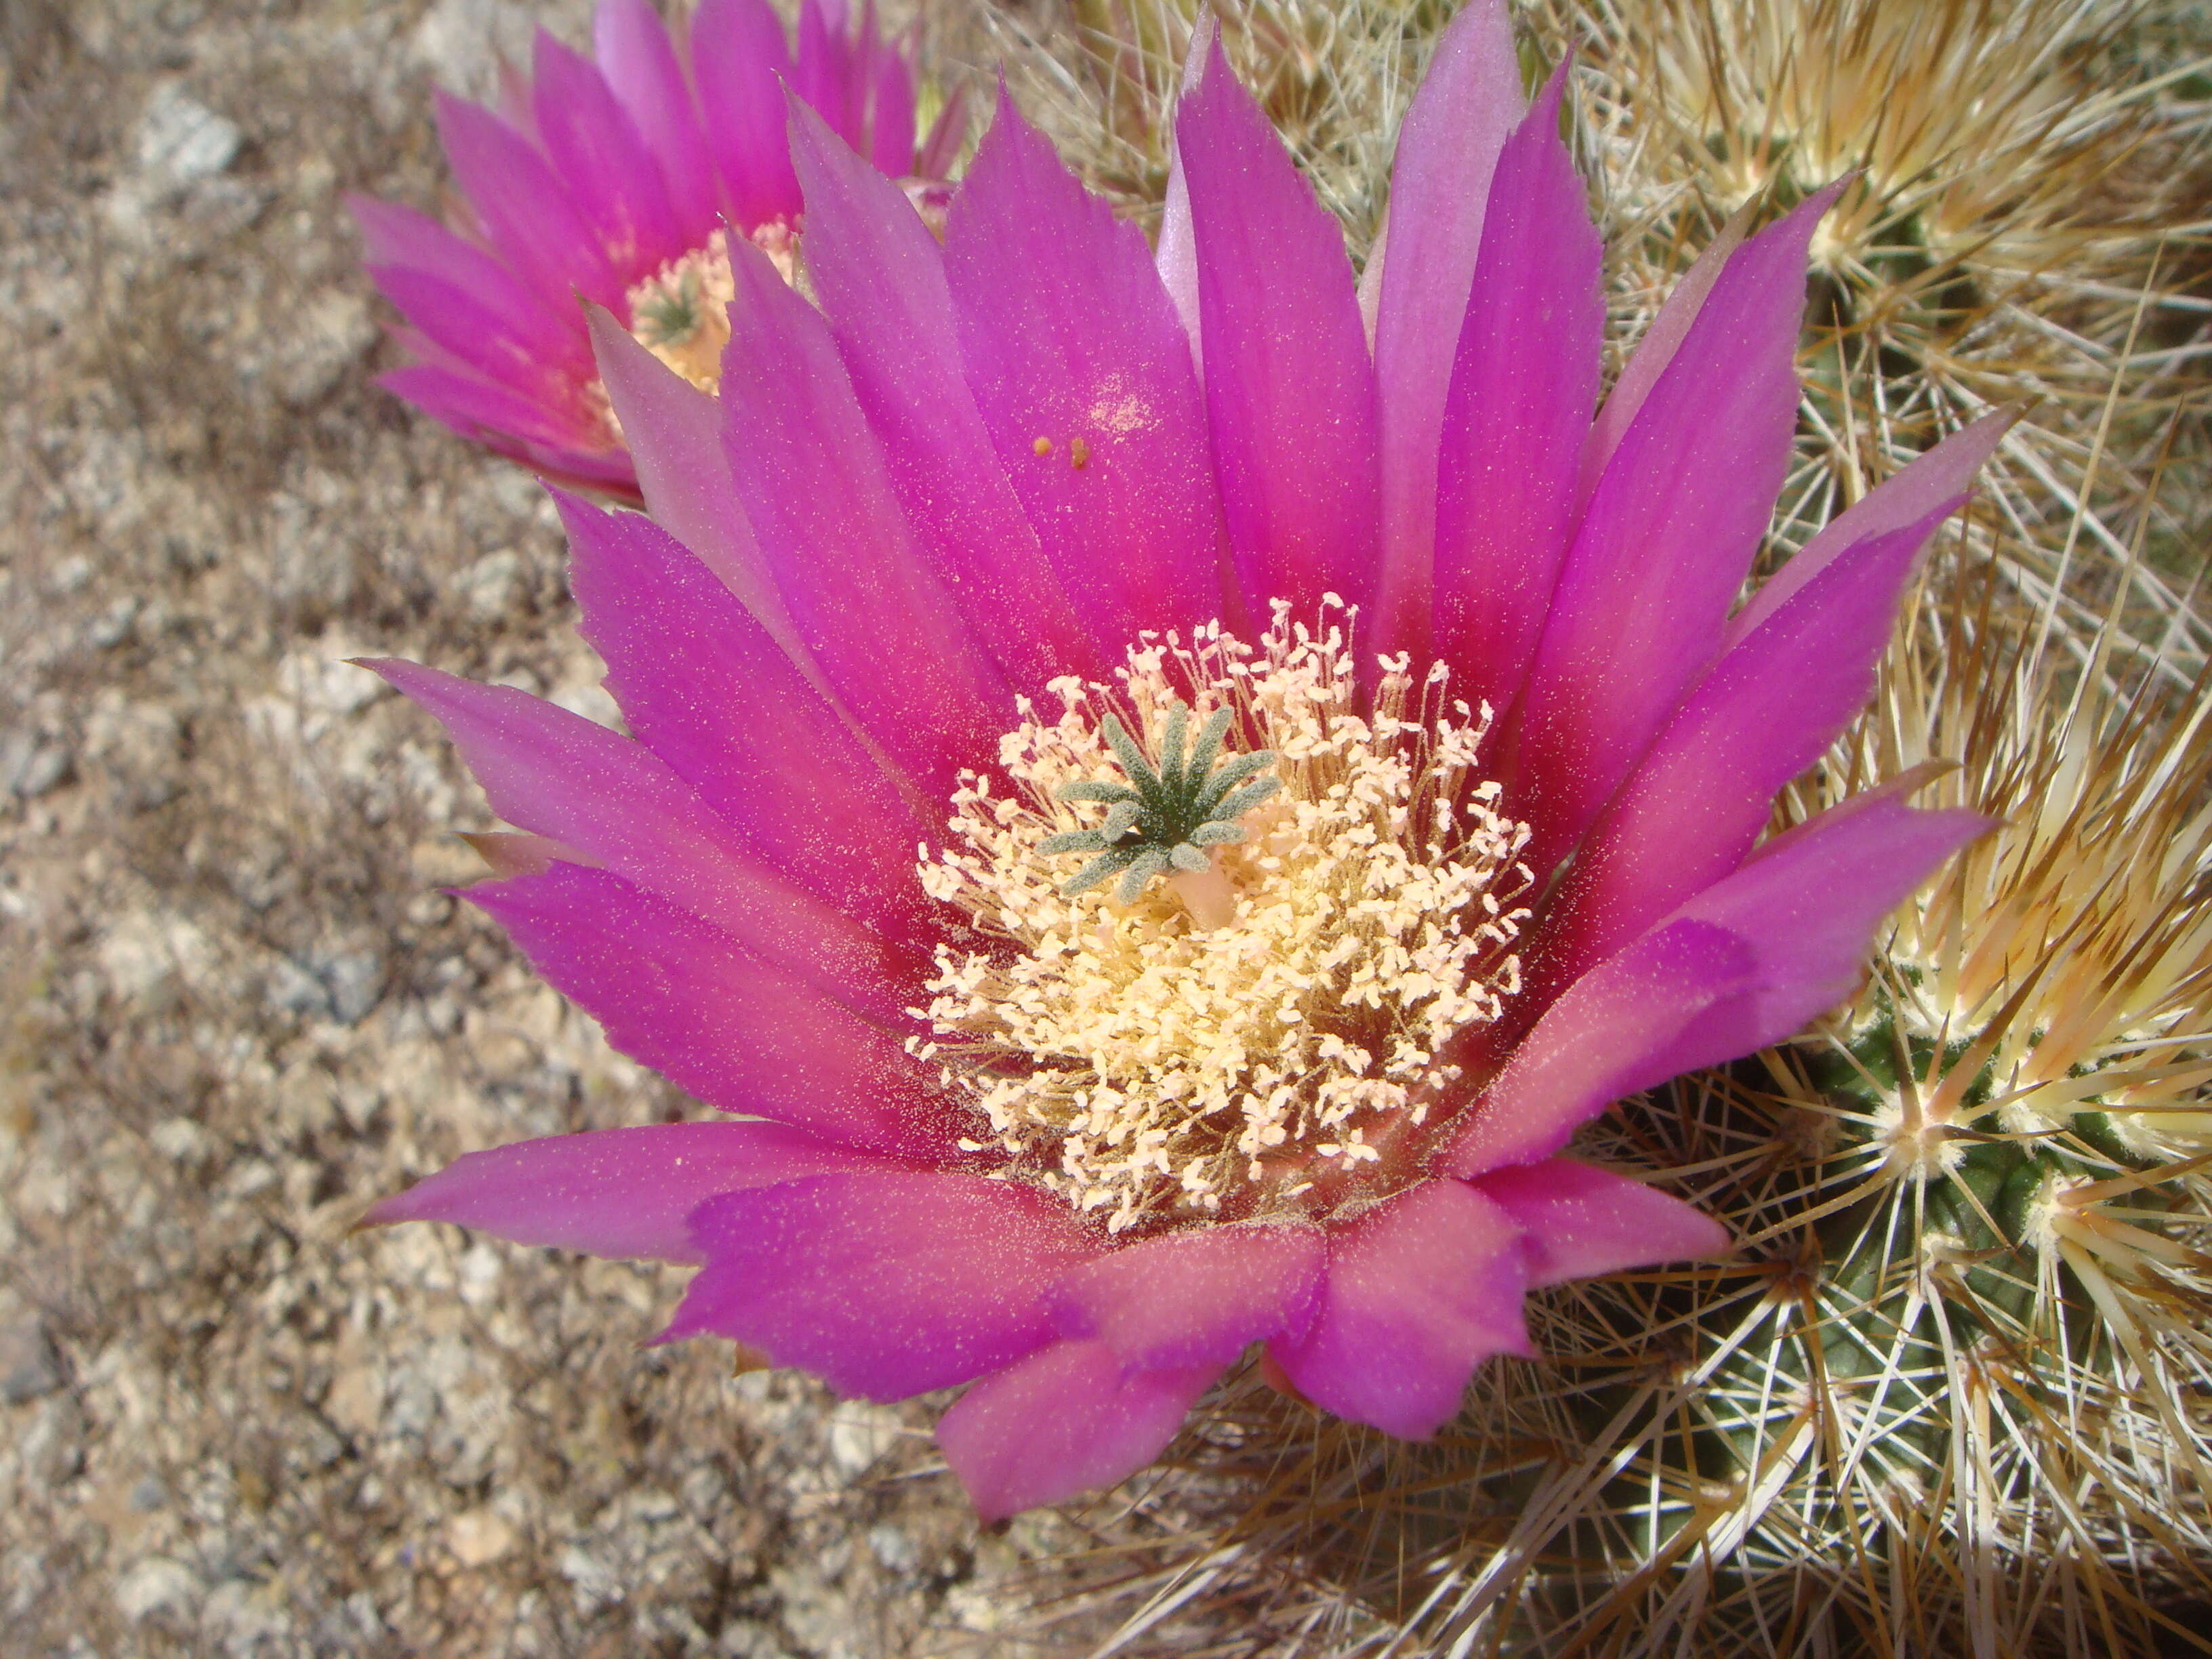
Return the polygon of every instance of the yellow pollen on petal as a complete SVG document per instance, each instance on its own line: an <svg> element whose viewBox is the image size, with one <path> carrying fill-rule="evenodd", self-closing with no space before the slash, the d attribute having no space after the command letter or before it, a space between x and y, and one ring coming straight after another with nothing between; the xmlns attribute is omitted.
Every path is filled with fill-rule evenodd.
<svg viewBox="0 0 2212 1659"><path fill-rule="evenodd" d="M919 866L928 895L963 912L980 939L939 949L927 1016L934 1036L914 1042L977 1115L972 1140L1009 1155L1011 1175L1060 1194L1115 1232L1196 1218L1299 1213L1304 1195L1383 1161L1378 1141L1420 1126L1453 1038L1497 1018L1520 981L1516 943L1530 877L1519 858L1529 832L1497 811L1499 790L1474 769L1490 716L1446 702L1441 673L1416 686L1403 659L1386 660L1370 713L1360 714L1348 626L1295 623L1280 604L1256 649L1210 624L1188 641L1143 635L1110 686L1066 678L1050 687L1062 710L1049 720L1024 700L1022 723L1000 740L998 772L963 775L945 848ZM1066 788L1121 777L1103 726L1109 714L1159 763L1164 733L1197 726L1223 708L1233 711L1222 760L1271 750L1279 789L1242 815L1243 840L1209 843L1203 870L1178 866L1130 893L1114 882L1069 892L1089 855L1045 851L1047 839L1102 829L1108 803Z"/></svg>
<svg viewBox="0 0 2212 1659"><path fill-rule="evenodd" d="M631 287L627 295L631 334L654 356L702 391L714 394L719 388L722 354L730 337L727 307L736 294L727 232L717 229L704 246L690 251ZM797 236L790 226L780 221L763 224L749 238L769 258L787 283L802 286Z"/></svg>

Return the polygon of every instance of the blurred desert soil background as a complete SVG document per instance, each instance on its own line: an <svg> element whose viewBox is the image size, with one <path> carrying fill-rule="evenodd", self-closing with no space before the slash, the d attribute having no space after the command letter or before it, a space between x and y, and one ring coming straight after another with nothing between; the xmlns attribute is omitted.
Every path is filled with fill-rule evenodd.
<svg viewBox="0 0 2212 1659"><path fill-rule="evenodd" d="M434 728L344 657L407 655L612 718L595 662L573 634L561 538L542 490L374 389L386 347L341 194L362 190L434 209L443 178L428 111L437 84L483 96L538 20L575 45L589 40L586 0L0 0L0 1649L10 1654L871 1656L1059 1651L1080 1643L1080 1617L1036 1628L1033 1559L1082 1544L1055 1520L984 1539L933 1453L925 1410L842 1404L803 1378L732 1375L726 1345L647 1350L682 1276L469 1240L452 1228L349 1234L363 1206L465 1152L517 1138L682 1115L680 1097L610 1051L478 915L437 891L481 873L455 832L489 823Z"/></svg>

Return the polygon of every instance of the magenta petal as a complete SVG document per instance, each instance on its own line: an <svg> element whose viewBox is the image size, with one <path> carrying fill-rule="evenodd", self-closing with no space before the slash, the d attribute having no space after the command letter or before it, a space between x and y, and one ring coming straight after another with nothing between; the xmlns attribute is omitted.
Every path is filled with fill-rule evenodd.
<svg viewBox="0 0 2212 1659"><path fill-rule="evenodd" d="M1729 218L1672 289L1629 358L1589 432L1582 465L1577 507L1586 505L1613 454L1664 370L1670 364L1723 270L1747 234L1753 210L1749 204Z"/></svg>
<svg viewBox="0 0 2212 1659"><path fill-rule="evenodd" d="M401 206L360 195L348 195L346 203L362 230L372 276L416 325L435 333L384 280L385 273L411 272L433 280L445 290L470 295L477 305L495 314L501 331L526 343L541 372L588 373L589 358L573 326L573 307L565 303L558 309L550 307L495 258L428 216Z"/></svg>
<svg viewBox="0 0 2212 1659"><path fill-rule="evenodd" d="M601 307L587 307L587 322L601 379L635 465L641 491L651 517L692 551L788 652L804 654L739 500L722 440L723 414L719 404L659 361Z"/></svg>
<svg viewBox="0 0 2212 1659"><path fill-rule="evenodd" d="M1773 841L1736 872L1707 889L1663 923L1592 968L1548 1009L1474 1106L1442 1166L1465 1177L1553 1155L1565 1146L1574 1128L1615 1100L1697 1068L1726 1062L1790 1037L1853 992L1876 925L1957 848L1988 830L1990 821L1970 812L1911 811L1889 796L1852 801Z"/></svg>
<svg viewBox="0 0 2212 1659"><path fill-rule="evenodd" d="M994 654L1011 684L1035 691L1059 674L1102 675L1109 663L1092 645L999 464L980 412L964 379L941 250L897 185L861 161L802 103L792 111L792 152L807 198L806 258L817 302L830 323L858 398L882 445L891 483L916 533L928 547L969 626Z"/></svg>
<svg viewBox="0 0 2212 1659"><path fill-rule="evenodd" d="M1804 303L1806 244L1833 191L1814 196L1741 249L1729 262L1606 470L1565 560L1516 728L1516 766L1509 807L1534 828L1527 861L1542 875L1571 849L1665 719L1695 672L1717 653L1722 626L1766 526L1786 469L1798 395L1793 356Z"/></svg>
<svg viewBox="0 0 2212 1659"><path fill-rule="evenodd" d="M1504 712L1513 703L1545 623L1569 538L1577 468L1597 395L1604 319L1601 242L1588 217L1584 188L1558 131L1564 67L1498 155L1476 270L1443 410L1434 507L1434 654L1450 666L1449 696Z"/></svg>
<svg viewBox="0 0 2212 1659"><path fill-rule="evenodd" d="M1164 1235L1120 1249L1073 1270L1054 1290L1053 1301L1060 1330L1071 1338L1096 1338L1131 1366L1148 1368L1226 1364L1252 1341L1302 1335L1310 1317L1326 1254L1324 1233L1316 1225L1289 1224L1220 1226Z"/></svg>
<svg viewBox="0 0 2212 1659"><path fill-rule="evenodd" d="M802 203L786 146L783 84L793 69L781 22L765 0L702 0L692 22L690 42L693 74L711 155L720 179L729 216L740 232L748 233L766 222L795 220Z"/></svg>
<svg viewBox="0 0 2212 1659"><path fill-rule="evenodd" d="M745 947L821 986L860 1012L892 1022L900 1018L921 963L830 905L789 883L743 848L734 833L668 767L640 744L520 690L471 683L415 664L385 660L368 665L441 720L500 817L577 849L635 884L719 926Z"/></svg>
<svg viewBox="0 0 2212 1659"><path fill-rule="evenodd" d="M1103 653L1115 661L1142 629L1190 626L1223 614L1226 544L1190 349L1139 232L1082 190L1046 143L1002 98L998 117L951 204L944 253L965 371L997 455L1062 585Z"/></svg>
<svg viewBox="0 0 2212 1659"><path fill-rule="evenodd" d="M659 269L686 250L657 160L603 75L590 60L562 46L541 27L536 37L533 86L535 123L549 158L567 185L570 199L589 217L615 270L628 283Z"/></svg>
<svg viewBox="0 0 2212 1659"><path fill-rule="evenodd" d="M564 416L562 410L504 381L494 381L469 370L418 362L386 372L376 379L379 386L414 404L465 435L490 443L500 435L557 447L581 445L591 435L580 421Z"/></svg>
<svg viewBox="0 0 2212 1659"><path fill-rule="evenodd" d="M687 1227L687 1219L703 1200L743 1188L849 1171L894 1169L899 1166L873 1154L831 1144L781 1124L760 1122L702 1122L617 1128L524 1141L465 1155L406 1191L380 1201L364 1218L365 1225L426 1220L453 1222L526 1244L565 1249L605 1257L696 1261L703 1259Z"/></svg>
<svg viewBox="0 0 2212 1659"><path fill-rule="evenodd" d="M797 49L791 81L792 88L812 107L848 145L857 150L866 149L864 84L855 72L854 42L845 34L842 5L833 18L820 0L799 0Z"/></svg>
<svg viewBox="0 0 2212 1659"><path fill-rule="evenodd" d="M2017 410L2002 410L1983 416L1954 434L1832 520L1763 586L1728 623L1723 642L1734 647L1838 558L1865 540L1917 522L1965 494L1978 471L2018 418Z"/></svg>
<svg viewBox="0 0 2212 1659"><path fill-rule="evenodd" d="M1647 933L1578 979L1547 1010L1483 1095L1469 1107L1439 1167L1461 1176L1477 1176L1502 1166L1534 1162L1559 1152L1578 1126L1620 1097L1656 1085L1702 1061L1674 1062L1686 1035L1706 1012L1748 998L1759 986L1760 961L1755 946L1723 927L1677 919Z"/></svg>
<svg viewBox="0 0 2212 1659"><path fill-rule="evenodd" d="M1382 270L1372 337L1379 402L1383 566L1370 641L1375 650L1421 649L1431 586L1440 447L1452 364L1443 343L1462 338L1499 153L1522 111L1521 71L1504 0L1474 0L1446 28L1401 125L1392 173L1390 206L1395 231Z"/></svg>
<svg viewBox="0 0 2212 1659"><path fill-rule="evenodd" d="M416 328L455 360L488 379L532 398L549 392L565 398L564 371L574 372L556 356L550 360L540 340L529 328L529 313L501 310L498 295L460 287L429 272L400 267L368 266L371 279Z"/></svg>
<svg viewBox="0 0 2212 1659"><path fill-rule="evenodd" d="M1378 465L1375 379L1340 225L1315 198L1267 118L1230 70L1217 40L1197 86L1180 100L1175 132L1191 202L1201 317L1206 398L1221 495L1247 606L1257 617L1276 599L1291 601L1298 617L1311 617L1324 592L1364 605L1373 586L1378 550Z"/></svg>
<svg viewBox="0 0 2212 1659"><path fill-rule="evenodd" d="M536 875L474 886L465 896L503 926L545 980L605 1026L610 1043L718 1109L769 1118L837 1142L922 1158L946 1156L957 1136L932 1073L907 1054L898 1037L857 1017L801 978L745 951L721 930L606 872L554 861Z"/></svg>
<svg viewBox="0 0 2212 1659"><path fill-rule="evenodd" d="M1553 984L1575 975L1741 865L1768 820L1775 793L1813 763L1872 694L1877 663L1893 633L1899 598L1929 535L1960 502L1954 497L1916 522L1864 539L1832 561L1718 662L1671 720L1589 835L1545 917L1540 975Z"/></svg>
<svg viewBox="0 0 2212 1659"><path fill-rule="evenodd" d="M740 498L798 635L839 700L934 802L950 799L958 770L988 755L1012 714L1012 702L991 661L962 620L903 516L884 462L822 314L784 282L764 255L741 245L732 268L737 289L720 386L726 447Z"/></svg>
<svg viewBox="0 0 2212 1659"><path fill-rule="evenodd" d="M700 562L652 521L635 513L606 513L562 495L557 501L571 541L571 585L582 611L582 632L608 664L607 683L635 736L739 830L747 844L795 881L890 933L917 932L915 849L923 833L892 781L760 626Z"/></svg>
<svg viewBox="0 0 2212 1659"><path fill-rule="evenodd" d="M870 157L875 170L891 179L905 178L914 173L916 149L915 90L912 76L903 55L895 48L880 52L875 65L870 118Z"/></svg>
<svg viewBox="0 0 2212 1659"><path fill-rule="evenodd" d="M626 283L611 265L594 230L570 203L554 169L528 140L488 110L441 93L434 100L438 126L449 162L488 237L510 266L555 310L573 314L574 293L610 306L622 304Z"/></svg>
<svg viewBox="0 0 2212 1659"><path fill-rule="evenodd" d="M1474 1367L1493 1354L1530 1352L1522 1310L1527 1275L1519 1228L1504 1210L1458 1181L1432 1180L1421 1183L1348 1224L1331 1229L1327 1279L1312 1324L1302 1338L1271 1342L1268 1352L1299 1390L1322 1408L1404 1438L1425 1438L1455 1413Z"/></svg>
<svg viewBox="0 0 2212 1659"><path fill-rule="evenodd" d="M1722 1255L1733 1247L1728 1229L1690 1204L1624 1176L1563 1157L1494 1171L1473 1182L1474 1188L1504 1210L1523 1231L1532 1289L1655 1263Z"/></svg>
<svg viewBox="0 0 2212 1659"><path fill-rule="evenodd" d="M968 1381L1018 1361L1053 1339L1045 1293L1052 1281L1101 1249L1064 1202L1032 1188L963 1175L900 1172L811 1180L714 1199L695 1213L692 1231L708 1264L692 1283L666 1334L671 1339L711 1330L764 1350L777 1363L813 1370L842 1394L887 1401Z"/></svg>
<svg viewBox="0 0 2212 1659"><path fill-rule="evenodd" d="M1062 1340L977 1383L940 1419L936 1435L948 1462L986 1523L1118 1483L1153 1462L1171 1440L1220 1367L1204 1365L1127 1373L1110 1347L1101 1342Z"/></svg>
<svg viewBox="0 0 2212 1659"><path fill-rule="evenodd" d="M693 98L668 31L648 0L600 0L594 18L594 49L600 70L657 161L681 241L687 246L703 246L716 227L720 210L714 175Z"/></svg>

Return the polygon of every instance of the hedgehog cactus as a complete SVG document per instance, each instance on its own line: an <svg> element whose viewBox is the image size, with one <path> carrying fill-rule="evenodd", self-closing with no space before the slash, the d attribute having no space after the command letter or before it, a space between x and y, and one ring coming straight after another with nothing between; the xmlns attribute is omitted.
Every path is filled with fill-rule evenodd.
<svg viewBox="0 0 2212 1659"><path fill-rule="evenodd" d="M1672 1172L1664 1182L1723 1218L1745 1246L1734 1262L1632 1273L1563 1290L1533 1310L1537 1359L1496 1367L1434 1445L1412 1452L1297 1419L1253 1395L1184 1455L1214 1475L1243 1469L1260 1492L1212 1553L1167 1578L1170 1595L1203 1572L1248 1586L1263 1620L1273 1582L1231 1571L1237 1561L1306 1561L1351 1654L1372 1631L1390 1630L1403 1652L1550 1651L2100 1656L2153 1651L2161 1632L2201 1635L2212 1614L2212 1291L2211 910L2212 728L2197 688L2110 648L2064 660L2044 618L2003 611L1989 559L1952 558L1889 663L1876 707L1791 804L1795 817L1877 776L2004 820L1896 918L1855 1005L1800 1043L1674 1085L1594 1127L1581 1152ZM1273 1615L1293 1624L1317 1615L1310 1601Z"/></svg>
<svg viewBox="0 0 2212 1659"><path fill-rule="evenodd" d="M2032 605L2082 574L2064 528L2083 502L2101 578L2123 562L2126 520L2144 514L2175 394L2203 357L2184 343L2197 323L2204 263L2203 105L2170 101L2203 76L2203 42L2158 41L2157 25L2180 32L2177 9L2143 0L2088 6L2049 0L1542 0L1534 32L1554 50L1577 46L1589 149L1615 225L1643 228L1616 280L1618 299L1633 311L1669 287L1685 249L1705 243L1710 225L1754 201L1788 202L1856 169L1812 251L1820 278L1808 338L1811 394L1802 451L1827 464L1806 499L1814 522L1863 485L1867 433L1894 429L1921 443L1996 402L2039 399L1985 482L2021 531L2008 574ZM2155 556L2127 569L2139 635L2179 628L2179 647L2200 655L2204 630L2176 590L2175 558ZM2067 608L2060 619L2076 634L2094 630L2099 614Z"/></svg>

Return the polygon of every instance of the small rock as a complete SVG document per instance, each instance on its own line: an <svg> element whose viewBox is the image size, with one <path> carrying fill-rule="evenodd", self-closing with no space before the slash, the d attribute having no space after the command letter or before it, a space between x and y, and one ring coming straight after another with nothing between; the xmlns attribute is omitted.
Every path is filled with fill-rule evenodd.
<svg viewBox="0 0 2212 1659"><path fill-rule="evenodd" d="M270 971L266 994L271 1008L305 1018L325 1017L331 1012L330 989L311 972L289 958L279 958Z"/></svg>
<svg viewBox="0 0 2212 1659"><path fill-rule="evenodd" d="M306 1018L332 1018L345 1025L357 1025L381 1000L387 975L382 956L371 949L313 951L304 962L280 957L270 968L265 993L270 1007Z"/></svg>
<svg viewBox="0 0 2212 1659"><path fill-rule="evenodd" d="M454 1516L448 1523L447 1541L450 1551L463 1567L473 1569L486 1565L509 1553L517 1540L512 1525L495 1510L482 1507Z"/></svg>
<svg viewBox="0 0 2212 1659"><path fill-rule="evenodd" d="M337 636L328 636L313 647L293 651L278 666L277 684L311 716L347 717L391 693L391 687L373 672L360 667L345 658L354 653L350 642Z"/></svg>
<svg viewBox="0 0 2212 1659"><path fill-rule="evenodd" d="M281 1177L276 1169L265 1159L249 1158L234 1165L222 1182L221 1190L229 1196L241 1200L249 1199L278 1184Z"/></svg>
<svg viewBox="0 0 2212 1659"><path fill-rule="evenodd" d="M239 126L189 96L173 82L165 82L156 88L142 115L137 134L137 155L140 167L158 182L177 188L226 171L235 159L244 139Z"/></svg>
<svg viewBox="0 0 2212 1659"><path fill-rule="evenodd" d="M185 918L148 910L126 914L110 927L96 948L96 957L118 994L127 999L148 1000L180 984L203 982L213 960L213 945L204 930Z"/></svg>
<svg viewBox="0 0 2212 1659"><path fill-rule="evenodd" d="M458 1263L459 1287L463 1299L472 1307L486 1307L497 1299L499 1284L502 1274L502 1264L498 1252L480 1240L465 1251Z"/></svg>
<svg viewBox="0 0 2212 1659"><path fill-rule="evenodd" d="M370 1366L357 1364L338 1372L333 1379L325 1401L325 1413L341 1428L358 1436L369 1437L378 1430L383 1413L384 1390L381 1380Z"/></svg>
<svg viewBox="0 0 2212 1659"><path fill-rule="evenodd" d="M136 595L125 595L112 603L87 625L84 633L87 643L96 650L111 649L130 639L141 609L141 602Z"/></svg>
<svg viewBox="0 0 2212 1659"><path fill-rule="evenodd" d="M471 612L482 620L494 620L520 610L526 587L526 568L520 552L506 547L484 555L459 576L456 586Z"/></svg>
<svg viewBox="0 0 2212 1659"><path fill-rule="evenodd" d="M149 811L166 804L181 791L180 765L185 746L183 724L173 709L155 702L127 702L118 696L102 695L86 720L84 754L88 768L107 781L120 803L131 811Z"/></svg>
<svg viewBox="0 0 2212 1659"><path fill-rule="evenodd" d="M333 952L317 964L329 989L329 1001L333 1016L341 1024L356 1025L366 1018L381 1000L386 984L386 968L381 956L370 949Z"/></svg>
<svg viewBox="0 0 2212 1659"><path fill-rule="evenodd" d="M289 406L301 409L319 401L339 384L349 367L375 343L380 334L365 298L349 290L332 289L316 295L304 307L275 365L275 387L280 399Z"/></svg>
<svg viewBox="0 0 2212 1659"><path fill-rule="evenodd" d="M0 789L26 800L44 795L67 781L75 769L70 751L57 742L42 739L29 730L18 728L0 735Z"/></svg>
<svg viewBox="0 0 2212 1659"><path fill-rule="evenodd" d="M33 1483L52 1489L74 1480L83 1468L86 1425L82 1410L74 1398L64 1392L45 1399L32 1408L27 1423L16 1429L14 1446L20 1468Z"/></svg>
<svg viewBox="0 0 2212 1659"><path fill-rule="evenodd" d="M58 1357L43 1325L33 1319L0 1328L0 1395L9 1405L21 1406L60 1389L65 1381Z"/></svg>
<svg viewBox="0 0 2212 1659"><path fill-rule="evenodd" d="M848 1482L858 1477L890 1449L901 1435L902 1419L895 1409L863 1401L842 1401L832 1413L828 1431L830 1461L839 1474Z"/></svg>
<svg viewBox="0 0 2212 1659"><path fill-rule="evenodd" d="M212 1138L195 1120L180 1115L166 1118L156 1123L149 1133L149 1139L155 1149L179 1164L197 1164L207 1158L216 1147Z"/></svg>
<svg viewBox="0 0 2212 1659"><path fill-rule="evenodd" d="M137 1624L161 1610L183 1611L194 1604L204 1592L198 1577L180 1563L166 1557L153 1556L137 1563L117 1583L114 1594L118 1607L128 1620Z"/></svg>
<svg viewBox="0 0 2212 1659"><path fill-rule="evenodd" d="M203 1637L214 1637L226 1653L248 1659L253 1655L282 1650L292 1632L291 1614L281 1585L233 1577L219 1583L209 1593L200 1615Z"/></svg>
<svg viewBox="0 0 2212 1659"><path fill-rule="evenodd" d="M623 1601L626 1588L623 1576L599 1562L580 1546L572 1544L562 1550L556 1563L558 1572L571 1583L580 1611L588 1613Z"/></svg>
<svg viewBox="0 0 2212 1659"><path fill-rule="evenodd" d="M866 1535L870 1548L880 1565L888 1571L899 1576L911 1575L919 1568L921 1559L920 1550L910 1534L897 1525L886 1522L871 1528Z"/></svg>

